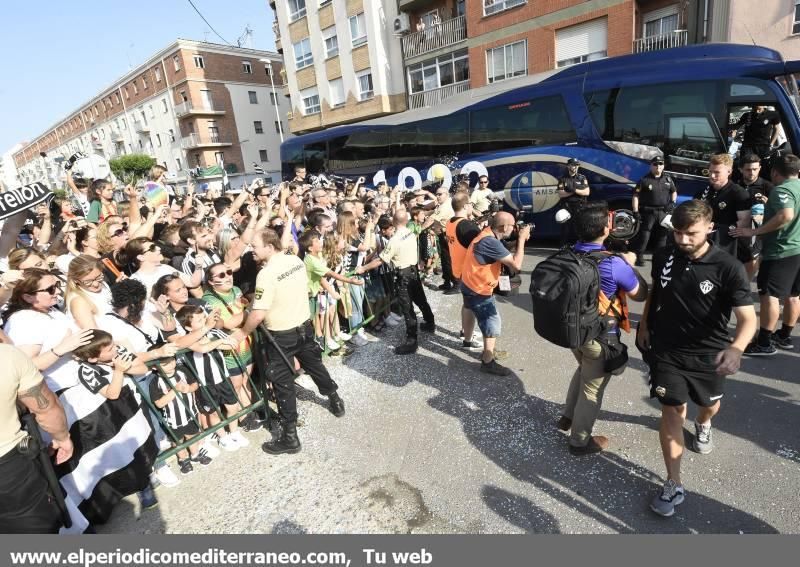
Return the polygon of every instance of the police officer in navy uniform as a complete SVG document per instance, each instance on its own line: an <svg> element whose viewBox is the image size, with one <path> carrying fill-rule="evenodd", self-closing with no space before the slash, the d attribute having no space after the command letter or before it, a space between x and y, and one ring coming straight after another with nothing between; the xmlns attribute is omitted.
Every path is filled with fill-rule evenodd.
<svg viewBox="0 0 800 567"><path fill-rule="evenodd" d="M664 173L664 158L656 155L651 161L650 172L636 185L632 199L632 210L640 222L640 232L635 248L637 266L644 266L644 254L652 233L656 233L654 250L666 245L667 230L661 224L667 214L671 213L677 198L677 188L670 176Z"/></svg>
<svg viewBox="0 0 800 567"><path fill-rule="evenodd" d="M574 223L578 212L585 203L590 193L590 189L587 178L578 172L580 162L574 158L570 158L567 162L567 175L558 180L558 193L560 200L558 209L566 209L570 214L570 219L561 225L561 235L560 242L561 246L575 243L577 239Z"/></svg>

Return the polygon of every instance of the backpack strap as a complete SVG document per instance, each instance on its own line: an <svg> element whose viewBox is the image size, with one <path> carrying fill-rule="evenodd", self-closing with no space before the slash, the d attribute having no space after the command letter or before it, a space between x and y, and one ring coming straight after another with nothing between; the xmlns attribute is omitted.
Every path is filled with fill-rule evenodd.
<svg viewBox="0 0 800 567"><path fill-rule="evenodd" d="M611 252L604 250L596 250L582 254L583 256L592 260L599 269L599 265L601 262L614 256L621 257L620 253ZM614 293L611 297L608 298L609 302L609 306L605 313L602 314L603 317L607 317L611 311L620 322L626 319L623 313L620 313L614 305L614 301L618 298L618 293Z"/></svg>

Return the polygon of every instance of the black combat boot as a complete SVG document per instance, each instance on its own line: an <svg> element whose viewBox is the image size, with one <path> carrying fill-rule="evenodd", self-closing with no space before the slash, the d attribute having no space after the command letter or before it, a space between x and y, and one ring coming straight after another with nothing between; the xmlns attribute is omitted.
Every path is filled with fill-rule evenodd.
<svg viewBox="0 0 800 567"><path fill-rule="evenodd" d="M345 415L345 407L343 401L336 391L328 396L329 400L329 410L333 415L337 417L341 417Z"/></svg>
<svg viewBox="0 0 800 567"><path fill-rule="evenodd" d="M401 355L411 354L417 351L417 341L416 337L407 337L405 342L401 345L394 348L394 354Z"/></svg>
<svg viewBox="0 0 800 567"><path fill-rule="evenodd" d="M286 453L298 453L301 449L301 445L297 435L296 423L287 423L282 425L282 432L279 440L266 442L262 446L262 450L267 453L275 455Z"/></svg>

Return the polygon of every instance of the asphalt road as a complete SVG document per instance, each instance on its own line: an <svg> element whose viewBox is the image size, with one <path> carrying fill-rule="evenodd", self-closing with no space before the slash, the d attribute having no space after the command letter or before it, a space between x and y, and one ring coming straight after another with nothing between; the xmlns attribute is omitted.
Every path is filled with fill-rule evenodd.
<svg viewBox="0 0 800 567"><path fill-rule="evenodd" d="M525 261L522 295L500 300L504 334L498 345L511 353L506 363L515 373L503 379L479 373L477 355L460 350L460 297L427 291L440 328L435 335L424 335L417 355L395 356L390 348L401 341L403 326L382 332L381 340L361 348L344 360L332 359L329 366L347 406L347 416L338 420L329 413L310 380L303 378L300 402L302 453L274 458L259 450L267 432L250 433L251 447L222 455L210 466L182 479L180 487L158 489L159 507L141 513L135 496L124 501L100 533L791 533L800 532L800 375L798 368L800 348L765 359L746 359L740 372L729 379L720 414L714 419L714 452L707 456L686 452L682 468L687 499L668 520L651 514L647 505L663 481L664 468L658 443L659 406L648 398L644 365L633 347L629 368L609 384L595 432L610 437L610 450L598 455L573 458L567 451L567 437L554 428L576 362L570 353L534 336L527 292L529 272L547 251L530 248ZM694 411L691 407L685 430L689 439ZM637 319L642 305L631 305Z"/></svg>

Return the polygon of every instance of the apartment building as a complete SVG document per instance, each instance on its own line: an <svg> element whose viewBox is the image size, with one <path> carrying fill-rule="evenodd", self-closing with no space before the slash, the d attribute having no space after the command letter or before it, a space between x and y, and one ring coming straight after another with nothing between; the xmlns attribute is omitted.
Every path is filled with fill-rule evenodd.
<svg viewBox="0 0 800 567"><path fill-rule="evenodd" d="M59 163L77 151L100 154L109 159L131 153L145 153L167 168L177 182L187 181L190 176L211 184L219 184L223 166L232 184L254 176L256 165L276 181L280 175L280 144L287 131L286 117L289 108L282 76L282 59L273 52L179 39L56 123L13 154L20 179L23 183L45 181L54 186L62 185L63 169Z"/></svg>
<svg viewBox="0 0 800 567"><path fill-rule="evenodd" d="M1 155L0 160L0 191L5 190L12 189L21 185L18 174L16 165L13 156L17 151L24 146L21 144L17 144L13 147Z"/></svg>
<svg viewBox="0 0 800 567"><path fill-rule="evenodd" d="M515 78L546 72L594 59L707 42L757 43L781 51L786 59L800 59L800 0L780 0L758 3L745 0L307 0L271 0L277 19L274 27L279 36L279 52L284 53L293 112L291 131L301 133L343 123L368 119L384 113L434 106L452 96L507 81L511 89ZM386 85L387 104L360 105L364 90L359 88L358 70L368 63L372 83ZM362 11L368 24L364 29L353 18ZM355 39L363 37L364 44L354 45ZM405 92L405 105L400 101L400 93ZM401 58L395 55L399 43Z"/></svg>
<svg viewBox="0 0 800 567"><path fill-rule="evenodd" d="M401 46L391 27L399 9L396 1L362 0L269 0L277 18L275 26L277 52L283 53L292 110L288 122L293 133L315 130L407 110L405 79Z"/></svg>

